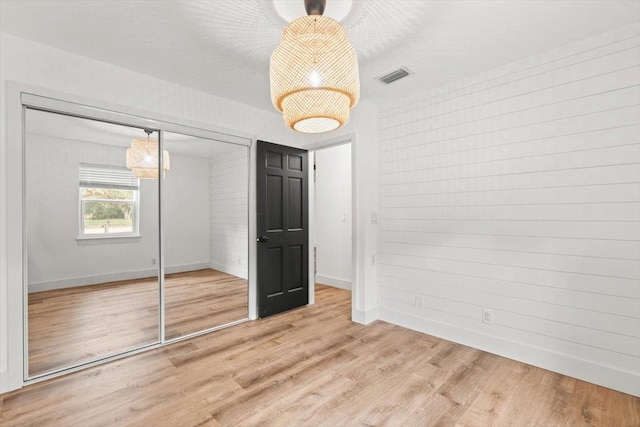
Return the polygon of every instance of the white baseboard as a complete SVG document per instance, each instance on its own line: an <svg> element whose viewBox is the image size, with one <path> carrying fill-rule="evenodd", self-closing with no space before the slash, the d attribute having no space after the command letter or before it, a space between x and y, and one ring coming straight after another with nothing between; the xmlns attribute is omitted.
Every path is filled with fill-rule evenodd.
<svg viewBox="0 0 640 427"><path fill-rule="evenodd" d="M1 371L0 374L0 394L13 390L20 387L12 387L12 386L9 381L8 376L8 372L6 371Z"/></svg>
<svg viewBox="0 0 640 427"><path fill-rule="evenodd" d="M29 293L68 288L92 285L123 280L132 280L156 276L158 273L158 269L148 269L129 272L120 272L72 278L34 283L29 284ZM196 263L187 265L175 266L169 266L165 267L165 274L193 271L210 268L210 263Z"/></svg>
<svg viewBox="0 0 640 427"><path fill-rule="evenodd" d="M352 321L358 323L366 325L374 321L379 319L379 310L377 306L373 308L368 310L352 310Z"/></svg>
<svg viewBox="0 0 640 427"><path fill-rule="evenodd" d="M208 264L208 268L214 269L219 271L239 277L246 280L248 277L248 272L246 267L239 266L233 265L227 265L222 263L212 262Z"/></svg>
<svg viewBox="0 0 640 427"><path fill-rule="evenodd" d="M352 289L352 282L347 280L316 274L315 277L315 283L327 285L343 289L350 290Z"/></svg>
<svg viewBox="0 0 640 427"><path fill-rule="evenodd" d="M197 263L184 265L174 266L165 266L165 274L171 274L178 273L195 271L202 270L211 268L209 262L205 262L201 263Z"/></svg>
<svg viewBox="0 0 640 427"><path fill-rule="evenodd" d="M2 371L0 374L0 394L15 390L21 388L23 384L20 376L14 375L10 375L10 371Z"/></svg>
<svg viewBox="0 0 640 427"><path fill-rule="evenodd" d="M513 341L450 325L429 320L386 308L379 308L379 319L394 324L471 347L545 369L629 394L640 397L640 374L621 370L541 348Z"/></svg>

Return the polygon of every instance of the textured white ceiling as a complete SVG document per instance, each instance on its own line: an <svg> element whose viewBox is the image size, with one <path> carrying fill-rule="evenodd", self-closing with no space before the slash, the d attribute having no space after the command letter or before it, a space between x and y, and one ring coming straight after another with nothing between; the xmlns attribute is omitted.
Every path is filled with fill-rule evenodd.
<svg viewBox="0 0 640 427"><path fill-rule="evenodd" d="M269 93L269 57L278 42L283 23L266 0L89 1L65 0L0 0L0 30L11 34L261 108L272 110ZM357 0L357 12L345 22L350 40L359 54L362 99L380 100L407 95L554 48L568 43L640 20L640 1L595 0L507 1ZM373 79L400 66L406 66L416 74L388 86L381 85Z"/></svg>

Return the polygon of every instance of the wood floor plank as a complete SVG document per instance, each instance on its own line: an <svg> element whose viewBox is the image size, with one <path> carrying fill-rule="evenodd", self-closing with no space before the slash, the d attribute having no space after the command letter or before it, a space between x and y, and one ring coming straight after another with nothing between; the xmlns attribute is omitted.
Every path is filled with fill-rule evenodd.
<svg viewBox="0 0 640 427"><path fill-rule="evenodd" d="M640 399L528 365L379 321L365 326L349 321L351 294L347 291L317 285L316 304L268 318L246 323L29 386L0 396L0 425L4 426L116 426L392 426L607 426L640 427Z"/></svg>
<svg viewBox="0 0 640 427"><path fill-rule="evenodd" d="M31 376L95 360L154 343L159 341L158 318L158 283L156 277L53 290L29 294L28 314L29 318L29 372ZM166 275L165 281L166 317L166 338L171 339L245 318L248 314L248 289L246 280L211 269Z"/></svg>

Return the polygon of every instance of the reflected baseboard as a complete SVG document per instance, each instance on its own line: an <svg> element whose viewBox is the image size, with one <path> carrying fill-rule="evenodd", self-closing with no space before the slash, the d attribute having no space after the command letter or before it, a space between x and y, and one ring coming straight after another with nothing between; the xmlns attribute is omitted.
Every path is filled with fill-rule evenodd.
<svg viewBox="0 0 640 427"><path fill-rule="evenodd" d="M221 262L214 262L209 263L206 268L210 268L225 273L239 277L246 280L248 279L248 272L246 266L238 265L231 265L227 263Z"/></svg>
<svg viewBox="0 0 640 427"><path fill-rule="evenodd" d="M159 270L155 269L151 269L125 272L108 273L104 274L56 280L29 284L29 293L41 292L46 291L101 284L116 281L142 279L157 276ZM165 267L165 274L171 274L181 272L185 272L194 271L211 268L216 268L206 261L205 263L198 263L176 266L169 266Z"/></svg>
<svg viewBox="0 0 640 427"><path fill-rule="evenodd" d="M185 265L173 266L169 266L165 267L165 274L170 274L188 272L195 271L212 268L209 262L205 262L201 263L197 263Z"/></svg>

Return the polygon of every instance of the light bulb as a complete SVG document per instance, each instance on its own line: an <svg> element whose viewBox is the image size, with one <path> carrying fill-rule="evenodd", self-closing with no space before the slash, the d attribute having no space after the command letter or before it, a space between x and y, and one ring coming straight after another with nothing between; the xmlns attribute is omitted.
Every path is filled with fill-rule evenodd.
<svg viewBox="0 0 640 427"><path fill-rule="evenodd" d="M322 80L320 74L315 70L310 73L309 80L311 84L313 87L317 87L320 86L321 80Z"/></svg>

